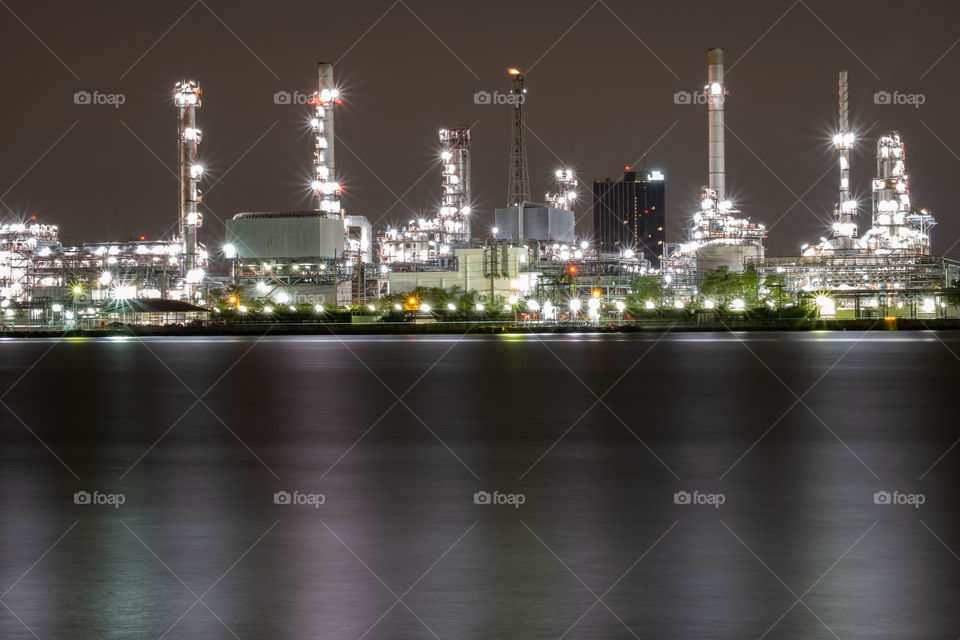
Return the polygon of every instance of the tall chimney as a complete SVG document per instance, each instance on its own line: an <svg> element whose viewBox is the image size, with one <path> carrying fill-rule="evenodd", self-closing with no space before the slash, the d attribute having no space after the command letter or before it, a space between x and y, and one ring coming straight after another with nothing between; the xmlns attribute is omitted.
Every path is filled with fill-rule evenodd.
<svg viewBox="0 0 960 640"><path fill-rule="evenodd" d="M317 200L317 209L331 217L341 216L341 187L336 181L335 162L334 110L341 101L334 80L332 64L320 62L318 66L318 89L311 98L311 103L315 108L312 123L315 138L314 159L314 176L312 184Z"/></svg>
<svg viewBox="0 0 960 640"><path fill-rule="evenodd" d="M334 81L333 64L322 62L318 64L318 88L321 99L325 102L335 102L339 95ZM326 109L324 121L324 133L328 143L326 155L326 164L329 170L331 180L335 179L335 141L334 118L334 108Z"/></svg>
<svg viewBox="0 0 960 640"><path fill-rule="evenodd" d="M726 93L724 83L723 50L719 48L713 48L708 51L708 81L706 92L708 96L708 127L709 186L717 192L717 199L718 203L725 200L725 175L724 104Z"/></svg>

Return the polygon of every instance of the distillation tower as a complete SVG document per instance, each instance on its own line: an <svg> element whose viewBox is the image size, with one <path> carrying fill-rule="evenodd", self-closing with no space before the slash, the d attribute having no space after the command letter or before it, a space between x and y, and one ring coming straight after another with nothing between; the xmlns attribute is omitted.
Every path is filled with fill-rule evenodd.
<svg viewBox="0 0 960 640"><path fill-rule="evenodd" d="M833 143L839 154L840 179L838 204L834 212L834 220L832 230L832 248L839 251L849 251L854 249L858 230L856 220L858 213L857 201L852 197L850 187L850 153L853 147L855 137L850 129L849 118L849 93L848 72L844 70L839 73L838 87L839 99L839 131L834 137Z"/></svg>
<svg viewBox="0 0 960 640"><path fill-rule="evenodd" d="M471 235L470 215L471 187L470 129L465 125L449 129L440 129L439 138L442 149L441 155L442 167L442 193L441 204L438 214L438 221L441 232L440 242L449 249L449 245L469 243Z"/></svg>
<svg viewBox="0 0 960 640"><path fill-rule="evenodd" d="M725 104L728 93L724 81L724 57L722 49L716 48L708 50L708 81L704 90L708 99L708 162L709 184L700 189L700 210L695 213L688 228L688 240L680 245L664 262L668 269L687 275L693 270L701 272L723 266L733 271L743 271L745 260L764 257L763 241L766 236L765 226L738 216L740 212L726 196L725 185L725 132L724 128Z"/></svg>
<svg viewBox="0 0 960 640"><path fill-rule="evenodd" d="M577 190L578 182L572 169L567 168L565 169L557 169L554 176L555 188L554 192L545 194L545 200L548 206L560 210L572 210L572 207L577 197Z"/></svg>
<svg viewBox="0 0 960 640"><path fill-rule="evenodd" d="M512 77L511 101L512 107L512 126L511 151L508 184L507 206L522 206L523 202L530 200L531 196L525 140L523 112L526 93L524 75L521 71L512 67L508 72Z"/></svg>
<svg viewBox="0 0 960 640"><path fill-rule="evenodd" d="M197 161L197 151L202 135L196 124L196 110L201 104L201 90L196 82L184 80L175 85L173 89L173 98L178 111L179 165L179 234L182 245L182 267L185 278L192 283L198 283L202 277L202 272L199 268L197 231L202 225L202 214L198 211L201 198L199 183L203 173L203 168Z"/></svg>
<svg viewBox="0 0 960 640"><path fill-rule="evenodd" d="M877 141L877 174L873 181L873 206L872 227L863 239L864 250L871 253L889 253L911 255L930 255L930 240L929 231L936 223L932 215L923 210L918 213L912 211L908 178L905 163L906 157L904 144L898 131L887 131Z"/></svg>

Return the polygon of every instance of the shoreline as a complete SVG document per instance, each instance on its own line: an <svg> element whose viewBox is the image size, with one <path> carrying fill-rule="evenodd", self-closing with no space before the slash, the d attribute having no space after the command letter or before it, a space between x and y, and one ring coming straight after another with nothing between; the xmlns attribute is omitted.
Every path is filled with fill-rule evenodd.
<svg viewBox="0 0 960 640"><path fill-rule="evenodd" d="M960 319L891 319L878 318L853 320L786 319L716 322L649 320L631 324L597 327L577 325L546 325L517 323L510 321L412 323L242 323L201 326L130 326L124 329L64 330L32 328L0 332L0 338L101 337L144 336L238 336L270 334L275 335L454 335L473 334L482 335L547 333L596 334L618 334L664 332L678 332L869 331L947 331L960 330Z"/></svg>

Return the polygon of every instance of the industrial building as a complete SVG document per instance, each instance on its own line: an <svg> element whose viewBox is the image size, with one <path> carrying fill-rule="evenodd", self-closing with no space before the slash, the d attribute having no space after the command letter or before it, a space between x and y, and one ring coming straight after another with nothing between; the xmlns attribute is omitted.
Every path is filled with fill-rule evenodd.
<svg viewBox="0 0 960 640"><path fill-rule="evenodd" d="M662 171L653 171L645 175L627 167L621 179L616 180L608 179L593 181L594 242L602 253L615 253L630 251L641 254L659 268L666 238L665 183Z"/></svg>
<svg viewBox="0 0 960 640"><path fill-rule="evenodd" d="M241 213L227 221L227 242L224 246L224 255L231 260L233 281L242 287L247 298L268 298L282 304L310 303L315 304L349 301L352 296L352 269L348 273L343 258L346 239L343 222L320 211Z"/></svg>

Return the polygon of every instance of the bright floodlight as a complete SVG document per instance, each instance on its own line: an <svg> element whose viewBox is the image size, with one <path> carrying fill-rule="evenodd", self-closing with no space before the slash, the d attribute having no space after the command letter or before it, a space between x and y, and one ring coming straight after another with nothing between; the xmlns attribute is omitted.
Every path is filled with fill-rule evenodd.
<svg viewBox="0 0 960 640"><path fill-rule="evenodd" d="M531 299L527 301L527 307L529 311L535 312L539 310L540 306L536 300Z"/></svg>
<svg viewBox="0 0 960 640"><path fill-rule="evenodd" d="M815 299L815 303L819 309L821 315L834 315L836 310L836 305L833 299L825 295L818 295Z"/></svg>
<svg viewBox="0 0 960 640"><path fill-rule="evenodd" d="M711 300L706 300L703 306L707 309L712 309L715 307L715 303Z"/></svg>
<svg viewBox="0 0 960 640"><path fill-rule="evenodd" d="M581 306L581 301L578 299L571 299L569 305L570 311L575 313L580 310Z"/></svg>
<svg viewBox="0 0 960 640"><path fill-rule="evenodd" d="M626 306L624 302L622 301L616 301L615 306L618 312L622 312L621 313L625 310Z"/></svg>
<svg viewBox="0 0 960 640"><path fill-rule="evenodd" d="M315 311L318 313L322 313L324 310L324 308L322 304L316 304L315 307Z"/></svg>
<svg viewBox="0 0 960 640"><path fill-rule="evenodd" d="M273 313L273 309L270 305L263 307L263 312L269 314Z"/></svg>
<svg viewBox="0 0 960 640"><path fill-rule="evenodd" d="M452 303L448 303L447 305L447 309L450 311L455 311L456 308L454 304Z"/></svg>
<svg viewBox="0 0 960 640"><path fill-rule="evenodd" d="M484 311L484 306L483 304L478 302L475 306L476 311L480 312Z"/></svg>
<svg viewBox="0 0 960 640"><path fill-rule="evenodd" d="M730 308L734 311L743 311L745 308L745 300L738 298L731 301Z"/></svg>
<svg viewBox="0 0 960 640"><path fill-rule="evenodd" d="M420 310L426 313L428 313L432 310L429 304L421 304L420 306Z"/></svg>
<svg viewBox="0 0 960 640"><path fill-rule="evenodd" d="M645 301L645 308L648 309L653 309L655 308L655 304L652 300L649 300Z"/></svg>
<svg viewBox="0 0 960 640"><path fill-rule="evenodd" d="M225 258L230 259L234 259L236 256L236 247L232 244L227 244L223 245L223 251Z"/></svg>
<svg viewBox="0 0 960 640"><path fill-rule="evenodd" d="M491 230L493 235L496 235L499 231L498 227L494 226Z"/></svg>

